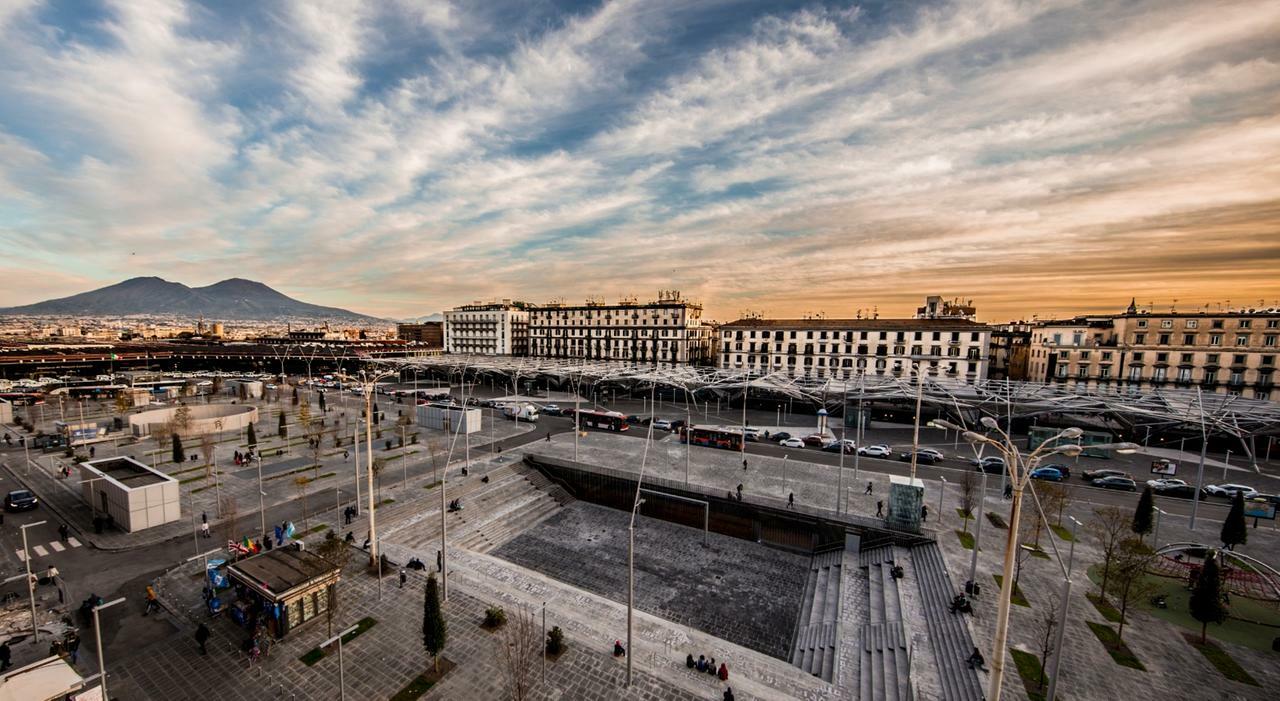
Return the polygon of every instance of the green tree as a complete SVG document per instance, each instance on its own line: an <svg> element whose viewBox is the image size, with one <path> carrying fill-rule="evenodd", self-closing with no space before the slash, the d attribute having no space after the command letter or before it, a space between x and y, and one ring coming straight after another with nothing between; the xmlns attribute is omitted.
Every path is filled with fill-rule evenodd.
<svg viewBox="0 0 1280 701"><path fill-rule="evenodd" d="M1233 497L1229 512L1221 528L1220 539L1226 548L1234 550L1236 546L1246 543L1248 534L1244 513L1244 503L1242 491L1237 491Z"/></svg>
<svg viewBox="0 0 1280 701"><path fill-rule="evenodd" d="M1218 563L1219 553L1210 552L1196 580L1189 602L1190 614L1202 624L1201 644L1207 641L1207 625L1211 623L1220 624L1227 618L1227 610L1222 597L1220 568Z"/></svg>
<svg viewBox="0 0 1280 701"><path fill-rule="evenodd" d="M1153 491L1149 485L1143 491L1138 502L1132 519L1131 530L1142 539L1152 531L1155 505Z"/></svg>
<svg viewBox="0 0 1280 701"><path fill-rule="evenodd" d="M246 437L247 444L251 449L257 446L257 439L255 426L253 423L249 423L247 429L247 439Z"/></svg>
<svg viewBox="0 0 1280 701"><path fill-rule="evenodd" d="M447 629L440 603L438 586L434 572L428 576L425 588L423 623L423 643L426 650L432 657L435 671L439 673L439 657L445 648L447 637Z"/></svg>
<svg viewBox="0 0 1280 701"><path fill-rule="evenodd" d="M175 432L172 436L172 458L174 463L182 463L185 457L185 453L180 435Z"/></svg>

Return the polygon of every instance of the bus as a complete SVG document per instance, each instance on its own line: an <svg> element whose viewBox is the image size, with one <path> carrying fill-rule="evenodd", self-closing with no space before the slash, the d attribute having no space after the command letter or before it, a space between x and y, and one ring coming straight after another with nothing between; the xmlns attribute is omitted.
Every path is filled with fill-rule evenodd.
<svg viewBox="0 0 1280 701"><path fill-rule="evenodd" d="M629 429L625 415L619 412L595 410L578 410L577 415L577 424L579 428L593 428L614 431L625 431Z"/></svg>
<svg viewBox="0 0 1280 701"><path fill-rule="evenodd" d="M727 449L737 451L742 450L743 433L741 429L715 426L694 426L686 430L681 430L681 442L690 442L694 445Z"/></svg>

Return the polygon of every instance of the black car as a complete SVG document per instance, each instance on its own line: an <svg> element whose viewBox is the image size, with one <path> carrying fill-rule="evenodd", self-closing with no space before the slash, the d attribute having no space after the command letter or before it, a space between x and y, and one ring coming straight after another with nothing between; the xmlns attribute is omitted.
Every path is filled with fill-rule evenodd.
<svg viewBox="0 0 1280 701"><path fill-rule="evenodd" d="M845 454L854 454L856 450L852 443L846 443L838 440L830 443L822 447L821 450L825 452L830 452L837 453L841 452L841 447L843 446Z"/></svg>
<svg viewBox="0 0 1280 701"><path fill-rule="evenodd" d="M917 464L935 464L937 460L936 454L924 452L917 452L916 457ZM899 461L906 462L910 462L912 455L910 451L899 454Z"/></svg>
<svg viewBox="0 0 1280 701"><path fill-rule="evenodd" d="M1136 491L1136 483L1130 478L1123 476L1107 476L1092 481L1093 486L1108 489L1114 489L1133 492Z"/></svg>
<svg viewBox="0 0 1280 701"><path fill-rule="evenodd" d="M1186 499L1191 499L1196 490L1195 485L1175 485L1159 490L1160 496L1167 496ZM1207 490L1200 489L1199 500L1205 500L1208 496Z"/></svg>
<svg viewBox="0 0 1280 701"><path fill-rule="evenodd" d="M670 423L670 430L673 432L677 432L682 430L687 424L685 420L671 420Z"/></svg>
<svg viewBox="0 0 1280 701"><path fill-rule="evenodd" d="M1082 479L1092 482L1092 481L1109 477L1119 477L1126 478L1130 477L1123 471L1111 469L1098 469L1086 471L1082 473Z"/></svg>
<svg viewBox="0 0 1280 701"><path fill-rule="evenodd" d="M788 439L792 437L792 434L785 432L778 432L770 435L770 440L776 441L780 441Z"/></svg>
<svg viewBox="0 0 1280 701"><path fill-rule="evenodd" d="M4 510L12 512L31 510L37 508L38 504L38 500L36 496L28 490L15 490L10 492L5 496Z"/></svg>

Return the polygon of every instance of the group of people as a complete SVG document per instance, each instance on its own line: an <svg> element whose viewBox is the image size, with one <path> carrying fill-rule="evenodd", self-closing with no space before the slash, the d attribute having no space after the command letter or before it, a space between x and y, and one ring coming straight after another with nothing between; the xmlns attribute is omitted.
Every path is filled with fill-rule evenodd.
<svg viewBox="0 0 1280 701"><path fill-rule="evenodd" d="M455 512L459 511L463 509L460 499L454 499L449 502L448 507L448 512Z"/></svg>
<svg viewBox="0 0 1280 701"><path fill-rule="evenodd" d="M350 505L345 507L343 512L345 524L349 525L358 513L358 509L354 505Z"/></svg>
<svg viewBox="0 0 1280 701"><path fill-rule="evenodd" d="M247 465L254 460L254 448L249 448L246 452L242 453L239 451L235 451L233 456L235 465L240 466Z"/></svg>
<svg viewBox="0 0 1280 701"><path fill-rule="evenodd" d="M949 608L951 613L956 613L973 614L972 604L964 593L959 593L954 596Z"/></svg>
<svg viewBox="0 0 1280 701"><path fill-rule="evenodd" d="M711 674L716 676L722 681L727 681L729 673L726 664L722 662L717 668L716 662L714 656L709 660L703 655L699 655L697 660L695 661L691 653L686 656L686 668L693 669L698 672ZM725 698L732 698L731 694Z"/></svg>

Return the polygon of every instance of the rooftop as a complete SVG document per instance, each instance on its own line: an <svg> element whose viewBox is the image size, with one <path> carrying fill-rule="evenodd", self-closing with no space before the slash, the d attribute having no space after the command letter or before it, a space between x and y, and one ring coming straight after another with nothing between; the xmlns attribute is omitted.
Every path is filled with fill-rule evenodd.
<svg viewBox="0 0 1280 701"><path fill-rule="evenodd" d="M722 325L720 329L743 328L759 328L835 330L858 329L911 329L980 330L988 328L986 324L963 319L871 318L837 319L822 318L776 319L744 318Z"/></svg>
<svg viewBox="0 0 1280 701"><path fill-rule="evenodd" d="M89 461L80 464L91 472L104 476L126 488L133 489L174 480L173 478L154 470L142 463L131 458L122 456Z"/></svg>
<svg viewBox="0 0 1280 701"><path fill-rule="evenodd" d="M230 572L266 591L278 595L282 595L294 588L304 585L316 579L332 575L336 577L340 568L314 553L289 547L281 547L244 559L229 566Z"/></svg>

